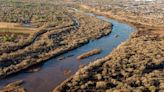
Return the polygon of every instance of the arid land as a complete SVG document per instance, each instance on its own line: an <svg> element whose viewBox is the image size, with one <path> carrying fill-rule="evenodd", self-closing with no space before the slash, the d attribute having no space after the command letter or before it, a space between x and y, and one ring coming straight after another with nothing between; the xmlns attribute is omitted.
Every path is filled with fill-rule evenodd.
<svg viewBox="0 0 164 92"><path fill-rule="evenodd" d="M139 2L130 1L125 3L123 0L118 1L112 1L106 2L108 1L88 0L81 2L76 1L72 3L78 3L77 7L83 10L96 13L102 15L103 15L134 25L137 29L137 31L133 33L130 39L120 45L111 53L107 56L101 59L96 60L95 62L88 65L82 68L74 75L65 81L60 85L54 89L54 92L62 92L69 91L67 92L84 91L89 91L112 92L163 92L164 90L164 43L164 23L163 19L164 17L163 8L164 2L161 0L154 2L143 2L137 3Z"/></svg>
<svg viewBox="0 0 164 92"><path fill-rule="evenodd" d="M6 9L1 8L0 14L1 13L0 19L1 18L0 22L6 23L10 22L19 23L19 25L23 23L31 25L31 29L32 28L38 29L34 33L18 32L1 32L1 34L6 34L1 36L0 41L1 46L0 53L0 77L5 77L35 64L45 61L50 58L66 52L73 49L78 47L88 42L92 39L97 39L103 36L107 35L111 32L112 24L107 23L94 17L84 15L83 13L71 12L69 6L76 8L83 11L92 12L96 14L107 16L110 18L116 19L134 26L137 31L133 33L129 40L125 41L115 49L110 54L103 58L99 59L94 62L79 69L76 74L72 76L62 83L58 87L54 88L54 92L60 92L93 91L112 92L114 91L131 92L135 91L140 92L164 92L164 24L164 16L163 7L164 3L162 0L158 0L154 3L155 2L134 2L130 0L126 2L123 0L116 1L108 0L84 0L81 2L77 0L75 1L69 0L59 1L58 3L54 1L55 4L46 3L45 4L46 0L41 3L33 4L28 2L36 2L34 1L19 1L20 4L27 6L25 9L21 9L19 5L13 6L6 2L2 0L4 4L0 5L2 7L7 7L9 16L11 11L16 15L18 15L19 11L25 13L28 11L27 8L32 7L28 15L31 17L24 16L23 19L17 16L6 18L5 13ZM10 84L3 88L1 92L10 91L14 91L23 92L26 90L19 86L19 81L14 86L10 86ZM27 14L21 14L18 16L23 16ZM59 11L52 12L54 9ZM12 11L13 8L18 11ZM53 15L57 16L54 19ZM42 14L40 10L43 10ZM10 35L14 35L13 37Z"/></svg>
<svg viewBox="0 0 164 92"><path fill-rule="evenodd" d="M33 16L32 18L21 20L16 16L17 21L15 18L11 18L10 20L7 18L1 21L9 22L7 21L12 21L20 23L25 22L30 23L31 27L37 27L38 30L33 34L30 34L31 32L26 36L23 36L24 33L23 30L18 33L11 32L1 32L1 34L3 33L5 37L2 37L1 41L1 45L0 68L0 77L4 77L8 75L19 71L28 67L32 65L37 64L50 58L56 56L60 54L76 48L84 44L89 42L89 40L93 39L97 39L103 36L108 35L111 31L111 27L112 25L104 21L97 19L93 17L87 16L83 14L71 12L70 13L64 5L63 7L58 5L44 4L44 6L42 6L41 2L39 5L31 4L31 6L28 6L28 4L23 2L19 2L23 5L24 4L25 6L34 8L38 9L38 14L33 9L29 12L24 12L25 13L29 13L29 15ZM18 11L22 11L22 12L26 9L20 8L16 8L22 6L17 5L12 7L16 10L11 12L18 15L17 14ZM60 10L58 11L52 12L53 8L54 9ZM43 11L45 15L40 15L39 13L42 13L41 10ZM28 39L26 41L26 37L29 35ZM11 11L9 9L9 14L10 16ZM21 14L18 16L23 16L25 15ZM32 19L34 18L38 18L39 16L39 19ZM54 16L53 13L57 17L52 17ZM1 17L5 17L7 16L3 16ZM13 35L13 37L11 36L9 35ZM44 11L42 10L47 9Z"/></svg>

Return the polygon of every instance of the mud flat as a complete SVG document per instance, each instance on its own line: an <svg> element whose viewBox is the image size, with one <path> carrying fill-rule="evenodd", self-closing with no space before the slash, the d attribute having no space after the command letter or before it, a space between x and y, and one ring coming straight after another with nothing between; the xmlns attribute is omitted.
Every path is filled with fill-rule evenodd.
<svg viewBox="0 0 164 92"><path fill-rule="evenodd" d="M96 49L92 50L88 52L84 53L76 58L80 60L81 59L82 59L86 58L90 56L97 55L95 54L100 54L101 53L101 49Z"/></svg>
<svg viewBox="0 0 164 92"><path fill-rule="evenodd" d="M164 79L163 81L164 73L164 50L163 52L164 46L164 36L154 35L154 34L136 37L134 33L133 36L127 41L123 43L109 55L105 57L95 61L95 62L88 65L83 68L79 69L79 71L60 85L54 90L54 92L73 91L93 91L97 90L102 91L124 91L128 92L130 91L134 91L134 90L143 92L144 91L148 92L148 91L152 92L156 91L163 92L164 90Z"/></svg>

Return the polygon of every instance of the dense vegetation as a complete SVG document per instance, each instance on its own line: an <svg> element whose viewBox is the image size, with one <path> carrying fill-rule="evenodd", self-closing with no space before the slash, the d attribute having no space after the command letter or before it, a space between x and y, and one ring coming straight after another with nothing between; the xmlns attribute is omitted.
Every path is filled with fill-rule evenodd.
<svg viewBox="0 0 164 92"><path fill-rule="evenodd" d="M160 0L155 0L152 2L147 2L140 0L142 1L126 0L82 0L83 1L79 0L75 1L76 2L80 3L82 5L86 5L92 8L88 10L90 10L107 14L111 17L118 19L120 19L124 21L129 21L138 23L143 24L154 26L160 26L164 27L163 25L164 23L164 12L163 8L164 4L164 1Z"/></svg>
<svg viewBox="0 0 164 92"><path fill-rule="evenodd" d="M73 11L69 11L68 9L69 7L64 6L45 3L45 4L40 3L36 3L32 4L29 2L30 3L18 2L22 4L18 4L14 2L15 3L11 3L12 9L8 9L7 7L11 5L8 5L4 7L9 10L8 13L9 17L10 16L12 12L18 20L14 21L13 22L13 18L6 18L12 21L9 21L4 18L2 18L3 23L4 22L12 22L21 23L25 21L26 21L25 24L31 23L30 29L31 28L35 28L35 24L39 23L38 30L29 36L29 40L25 41L21 44L11 45L6 46L9 48L2 49L0 54L2 54L0 57L0 77L3 77L21 70L26 68L32 65L37 64L46 60L52 57L73 49L78 47L88 42L92 39L97 39L103 36L108 35L111 31L111 24L101 20L85 15L82 13L77 13ZM1 47L5 47L5 42ZM33 21L33 18L37 18L36 17L38 18ZM22 13L17 13L18 11ZM27 18L26 16L27 13Z"/></svg>
<svg viewBox="0 0 164 92"><path fill-rule="evenodd" d="M22 86L21 88L21 84L24 82L20 80L21 81L17 81L12 83L7 84L6 86L1 89L1 92L26 92L26 91Z"/></svg>
<svg viewBox="0 0 164 92"><path fill-rule="evenodd" d="M6 29L0 29L0 33L3 34L5 34L7 35L2 36L0 41L1 45L0 54L7 53L21 49L33 43L36 38L37 37L46 32L51 28L52 29L69 26L73 25L73 22L67 12L67 8L64 6L56 5L47 3L35 2L27 2L23 1L15 0L13 2L6 0L8 1L0 1L1 2L0 9L0 24L7 23L18 23L20 27L22 27L20 31L10 28L10 26L6 26ZM10 34L15 36L14 38L12 37L6 36ZM22 34L26 33L26 37ZM6 32L11 32L7 34L6 34ZM17 26L14 27L17 28ZM5 43L3 42L6 41Z"/></svg>
<svg viewBox="0 0 164 92"><path fill-rule="evenodd" d="M135 90L135 91L140 92L155 92L159 91L162 92L164 87L164 79L163 81L164 74L164 70L163 72L164 66L164 36L150 35L146 35L144 36L140 36L138 37L134 36L129 40L125 42L122 44L109 55L92 63L85 67L80 69L79 70L74 76L66 81L57 88L54 92L63 92L68 91L72 92L79 91L92 91L111 92L115 91L122 92L131 92Z"/></svg>
<svg viewBox="0 0 164 92"><path fill-rule="evenodd" d="M15 2L1 2L0 9L0 22L8 22L19 23L23 23L27 24L30 23L34 26L36 27L40 27L44 25L46 23L48 23L49 26L54 26L58 25L58 24L63 22L64 20L68 20L66 17L65 19L66 15L64 13L64 7L60 7L60 5L55 5L55 6L52 4L33 3Z"/></svg>
<svg viewBox="0 0 164 92"><path fill-rule="evenodd" d="M77 6L81 6L79 8L83 9L100 14L109 16L109 17L128 22L132 24L137 27L137 32L133 34L131 38L127 41L122 44L109 55L101 59L96 60L95 62L88 65L84 67L79 69L77 73L65 81L54 90L54 92L63 92L67 91L72 92L90 91L111 92L135 92L133 91L140 92L163 92L164 88L164 83L163 79L164 75L164 37L161 32L159 32L158 28L163 31L163 23L164 23L163 19L164 17L163 12L163 8L164 2L161 0L157 0L153 2L146 2L142 1L140 2L129 0L107 0L103 1L97 0L78 0L73 2L78 2ZM157 31L158 35L151 33L151 30Z"/></svg>
<svg viewBox="0 0 164 92"><path fill-rule="evenodd" d="M5 48L9 48L6 46L13 46L14 44L12 43L19 43L17 44L22 43L27 39L29 39L26 37L30 37L28 35L30 34L18 33L4 32L2 33L0 33L0 51L4 50Z"/></svg>
<svg viewBox="0 0 164 92"><path fill-rule="evenodd" d="M31 66L42 62L73 49L77 48L82 45L89 42L91 40L100 38L100 37L108 35L111 32L112 24L106 22L98 19L94 17L88 16L80 12L74 12L71 7L77 6L84 9L88 9L93 12L108 15L113 18L120 19L124 21L133 21L133 24L140 24L138 31L127 41L122 44L109 55L90 64L80 69L76 74L56 88L55 91L68 91L72 92L81 91L104 91L108 92L115 91L121 91L130 92L135 90L139 92L152 92L163 91L164 87L164 36L160 35L151 34L148 30L145 30L147 26L141 24L152 26L149 30L153 30L154 26L160 26L162 30L164 14L162 6L164 3L163 1L154 3L144 3L146 2L139 3L135 3L130 0L126 0L130 2L125 4L124 0L64 0L67 1L72 1L77 2L75 5L63 3L62 0L0 0L0 25L3 23L10 23L19 24L18 26L2 28L0 27L0 78L5 77L9 75L17 72L27 68ZM16 91L25 92L24 88L20 87L21 82L23 81L19 81L2 88L2 91ZM100 50L97 51L89 52L80 57L84 58L95 53L99 53ZM21 30L13 29L14 27L21 28ZM34 29L33 31L28 29ZM136 25L138 29L138 25Z"/></svg>

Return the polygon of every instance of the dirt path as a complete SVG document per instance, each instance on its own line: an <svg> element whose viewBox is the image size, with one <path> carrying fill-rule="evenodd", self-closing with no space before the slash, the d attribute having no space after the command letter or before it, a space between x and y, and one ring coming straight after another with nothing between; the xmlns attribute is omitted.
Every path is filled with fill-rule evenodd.
<svg viewBox="0 0 164 92"><path fill-rule="evenodd" d="M31 34L36 32L40 29L39 28L35 28L25 27L22 26L18 23L12 23L0 22L0 32L16 32L23 33L27 33Z"/></svg>

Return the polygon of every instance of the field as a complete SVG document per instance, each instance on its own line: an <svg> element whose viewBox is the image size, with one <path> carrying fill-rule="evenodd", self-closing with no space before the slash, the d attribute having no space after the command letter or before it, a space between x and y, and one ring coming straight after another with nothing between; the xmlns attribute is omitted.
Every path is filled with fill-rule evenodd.
<svg viewBox="0 0 164 92"><path fill-rule="evenodd" d="M132 27L136 30L127 41L123 42L116 48L113 47L113 51L106 56L100 59L97 59L93 62L87 65L80 67L78 71L73 75L55 88L54 86L54 92L67 92L65 91L74 92L89 91L112 92L163 92L164 90L164 19L164 3L162 0L158 0L151 2L147 1L119 0L41 0L0 0L0 78L5 78L12 74L15 75L21 71L30 67L47 61L50 59L58 56L80 47L86 44L109 35L112 34L113 28L113 24L100 18L95 17L94 14L103 16L112 19L117 20ZM0 92L26 92L26 88L22 87L23 80L9 84L2 88L0 88ZM104 50L92 48L94 49L92 50L77 56L75 59L84 60L96 54L99 55ZM116 35L112 38L119 39L119 35L115 34ZM90 13L93 14L92 16L86 15ZM106 39L103 43L107 43ZM119 31L125 31L120 29ZM112 47L112 45L108 47Z"/></svg>

